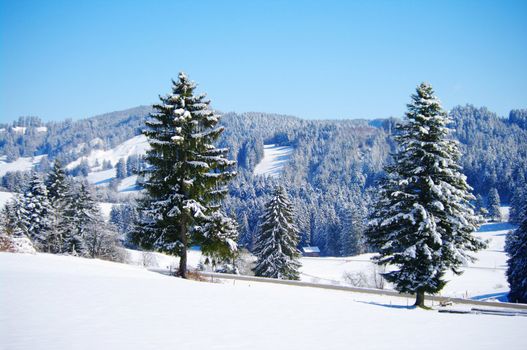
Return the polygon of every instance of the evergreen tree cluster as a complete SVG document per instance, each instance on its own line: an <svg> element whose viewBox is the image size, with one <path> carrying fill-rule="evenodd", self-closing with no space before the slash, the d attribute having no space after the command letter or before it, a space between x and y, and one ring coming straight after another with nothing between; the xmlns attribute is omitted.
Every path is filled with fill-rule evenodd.
<svg viewBox="0 0 527 350"><path fill-rule="evenodd" d="M225 202L225 210L239 222L240 244L252 249L256 232L265 203L269 200L276 181L253 175L253 169L263 155L263 144L289 145L295 149L279 182L287 187L295 212L305 213L297 222L301 235L301 244L318 245L323 255L342 255L349 245L345 231L352 232L354 228L349 227L349 211L358 211L371 201L371 193L375 192L375 183L383 174L390 152L394 150L397 119L323 121L305 120L289 116L258 113L226 113L218 124L225 127L217 141L218 148L230 148L229 158L238 161L238 175L229 185L229 193ZM522 123L525 110L512 110L507 120L485 109L468 106L454 108L450 111L452 136L460 142L460 149L464 155L460 161L468 182L485 203L489 202L490 189L495 187L502 202L513 205L515 192L525 181L527 132ZM140 133L147 115L152 110L149 106L78 121L43 123L36 118L25 118L4 127L4 131L0 133L0 152L6 154L8 148L17 148L17 156L29 156L47 153L51 161L57 158L65 164L96 149L109 149ZM23 182L19 174L8 173L3 178L2 185L11 191L23 191L22 187L31 180L25 174ZM144 159L139 159L140 167L132 156L124 160L126 171L120 171L121 176L129 176L136 171L141 172L145 165ZM97 189L98 197L118 202L118 181L113 181L107 189ZM91 169L86 161L69 172L75 176L86 176ZM47 159L37 169L45 171ZM101 168L108 168L108 163ZM17 158L13 155L9 159Z"/></svg>
<svg viewBox="0 0 527 350"><path fill-rule="evenodd" d="M121 256L117 234L112 227L103 220L98 204L93 198L90 188L86 184L67 177L59 161L55 161L52 169L45 180L39 173L34 173L31 180L22 195L16 196L14 201L8 203L4 209L4 223L2 232L13 237L22 236L28 237L38 251L59 254L68 254L87 257L119 260Z"/></svg>

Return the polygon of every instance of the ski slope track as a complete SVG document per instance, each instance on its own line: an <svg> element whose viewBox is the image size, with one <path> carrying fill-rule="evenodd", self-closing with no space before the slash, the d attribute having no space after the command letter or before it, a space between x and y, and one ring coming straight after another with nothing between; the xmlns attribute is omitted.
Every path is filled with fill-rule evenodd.
<svg viewBox="0 0 527 350"><path fill-rule="evenodd" d="M214 283L184 280L152 272L135 266L67 256L0 253L0 348L13 350L20 349L220 349L401 349L524 349L525 344L523 332L527 326L527 317L507 317L491 315L458 315L408 308L400 298L254 282Z"/></svg>
<svg viewBox="0 0 527 350"><path fill-rule="evenodd" d="M257 164L254 170L254 175L268 176L275 177L279 176L282 171L289 160L292 153L294 149L289 146L280 146L273 144L264 145L264 156L262 160Z"/></svg>

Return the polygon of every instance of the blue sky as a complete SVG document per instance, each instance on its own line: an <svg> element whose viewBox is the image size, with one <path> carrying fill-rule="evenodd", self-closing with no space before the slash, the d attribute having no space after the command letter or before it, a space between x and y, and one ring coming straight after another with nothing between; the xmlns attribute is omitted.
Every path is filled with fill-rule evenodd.
<svg viewBox="0 0 527 350"><path fill-rule="evenodd" d="M305 118L367 118L401 116L416 85L422 81L431 82L446 108L467 103L487 107L501 115L507 115L510 108L527 108L527 1L160 1L47 1L0 1L0 121L10 121L22 115L35 115L47 120L75 119L156 102L158 95L169 92L171 80L181 69L199 84L199 91L206 92L215 108L224 111L257 111L290 114Z"/></svg>

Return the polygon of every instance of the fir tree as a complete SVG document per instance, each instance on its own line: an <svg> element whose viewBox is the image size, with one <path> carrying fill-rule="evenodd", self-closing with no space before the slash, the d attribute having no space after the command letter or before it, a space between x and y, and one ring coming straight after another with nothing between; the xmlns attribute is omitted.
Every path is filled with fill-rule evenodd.
<svg viewBox="0 0 527 350"><path fill-rule="evenodd" d="M254 271L257 276L293 280L298 280L300 264L298 260L300 253L297 248L299 240L299 234L294 222L292 207L287 195L282 187L278 187L275 191L272 199L267 203L264 214L261 219L261 223L259 227L260 232L256 240L254 253L257 257L257 262Z"/></svg>
<svg viewBox="0 0 527 350"><path fill-rule="evenodd" d="M341 255L344 256L358 255L366 252L366 246L364 234L365 229L365 225L364 221L365 217L359 208L348 209L348 212L344 220L342 232L341 231L342 248Z"/></svg>
<svg viewBox="0 0 527 350"><path fill-rule="evenodd" d="M51 215L52 209L48 197L48 191L43 181L39 175L35 172L28 188L21 199L21 202L18 206L18 216L21 227L26 235L33 243L38 250L47 252L51 252L52 248L48 240L51 226Z"/></svg>
<svg viewBox="0 0 527 350"><path fill-rule="evenodd" d="M501 218L500 205L500 199L499 194L496 188L491 188L489 192L487 210L488 208L488 215L491 221L501 221L502 217Z"/></svg>
<svg viewBox="0 0 527 350"><path fill-rule="evenodd" d="M510 287L510 292L508 298L511 302L527 303L527 200L523 207L521 224L517 229L513 231L507 236L505 249L509 258L507 262L508 266L507 273L507 277Z"/></svg>
<svg viewBox="0 0 527 350"><path fill-rule="evenodd" d="M46 186L48 191L48 198L51 206L50 219L50 231L48 237L48 243L51 253L61 253L64 245L64 238L67 234L69 227L69 221L66 215L66 209L68 204L67 199L68 188L65 173L59 161L55 160L53 167L49 174L46 182Z"/></svg>
<svg viewBox="0 0 527 350"><path fill-rule="evenodd" d="M475 206L475 213L481 215L482 217L486 217L488 214L488 212L485 206L485 204L483 198L480 194L478 194L476 195Z"/></svg>
<svg viewBox="0 0 527 350"><path fill-rule="evenodd" d="M527 187L524 181L520 181L520 186L516 188L514 192L511 200L510 209L509 221L516 224L520 223L522 219L522 215L524 211L523 205L527 202Z"/></svg>
<svg viewBox="0 0 527 350"><path fill-rule="evenodd" d="M400 147L394 155L394 164L386 168L387 176L382 182L377 201L366 232L369 243L380 252L374 259L380 265L391 264L395 269L383 275L388 281L394 283L397 290L401 292L416 294L416 306L424 307L425 293L437 293L445 286L444 273L449 269L457 275L463 272L459 269L465 262L475 260L469 253L477 251L485 247L485 243L475 237L473 233L477 229L481 219L473 211L469 202L475 199L458 164L460 157L457 142L448 138L449 130L447 126L450 120L442 109L430 85L423 83L418 87L406 114L407 123L398 126L399 134L395 137Z"/></svg>
<svg viewBox="0 0 527 350"><path fill-rule="evenodd" d="M88 256L89 254L86 242L88 231L97 228L96 224L100 222L100 213L98 205L94 200L86 184L81 183L79 187L70 192L68 196L69 205L65 213L66 217L70 219L70 225L67 233L64 238L63 251L73 255Z"/></svg>
<svg viewBox="0 0 527 350"><path fill-rule="evenodd" d="M17 207L20 202L16 199L7 202L0 212L0 251L28 253L34 253L35 251L34 246L25 234L19 223L19 219L17 215Z"/></svg>
<svg viewBox="0 0 527 350"><path fill-rule="evenodd" d="M15 199L8 201L2 209L0 213L0 225L4 234L9 236L16 237L20 237L24 236L24 232L19 224L17 213L17 207L19 202L15 197Z"/></svg>
<svg viewBox="0 0 527 350"><path fill-rule="evenodd" d="M223 131L223 127L218 127L219 117L210 110L208 101L203 94L199 95L194 94L196 84L190 81L184 73L180 73L178 81L173 83L172 93L164 97L160 97L161 103L153 106L156 112L150 115L145 132L151 147L147 154L146 160L150 167L144 171L144 185L147 195L140 205L141 218L133 237L135 242L147 249L153 249L179 256L180 260L178 274L186 279L187 265L187 248L193 244L200 244L204 252L218 251L223 253L235 249L233 238L232 222L219 211L221 201L227 192L226 184L236 173L229 170L235 163L226 158L229 149L215 147L214 143ZM221 231L216 230L221 226Z"/></svg>
<svg viewBox="0 0 527 350"><path fill-rule="evenodd" d="M126 162L124 158L120 158L116 166L116 178L118 179L122 179L126 178L127 174Z"/></svg>
<svg viewBox="0 0 527 350"><path fill-rule="evenodd" d="M134 224L138 219L137 206L131 203L124 203L124 204L112 206L110 214L110 221L112 225L116 228L124 245L132 248L136 247L131 240L131 235L134 229Z"/></svg>

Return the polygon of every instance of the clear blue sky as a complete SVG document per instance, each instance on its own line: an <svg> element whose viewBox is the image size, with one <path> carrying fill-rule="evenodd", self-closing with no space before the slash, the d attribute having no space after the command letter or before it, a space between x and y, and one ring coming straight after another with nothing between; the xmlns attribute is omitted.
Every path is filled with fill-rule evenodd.
<svg viewBox="0 0 527 350"><path fill-rule="evenodd" d="M467 103L486 106L501 115L507 115L510 108L527 108L527 1L270 1L132 1L14 1L0 0L0 121L10 121L21 115L36 115L46 120L74 119L156 102L158 95L169 92L171 80L181 69L199 84L199 90L207 93L214 107L223 111L257 111L290 114L306 118L370 118L402 115L413 89L421 81L431 82L446 108Z"/></svg>

